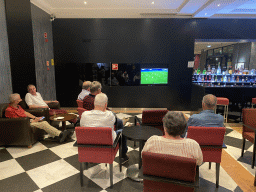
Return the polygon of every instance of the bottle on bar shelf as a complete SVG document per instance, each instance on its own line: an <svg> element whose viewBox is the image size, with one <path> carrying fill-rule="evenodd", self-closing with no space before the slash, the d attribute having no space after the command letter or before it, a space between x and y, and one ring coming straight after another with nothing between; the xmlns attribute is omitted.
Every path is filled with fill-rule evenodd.
<svg viewBox="0 0 256 192"><path fill-rule="evenodd" d="M200 69L197 69L197 73L199 76L200 72Z"/></svg>
<svg viewBox="0 0 256 192"><path fill-rule="evenodd" d="M236 82L239 82L239 76L237 76Z"/></svg>
<svg viewBox="0 0 256 192"><path fill-rule="evenodd" d="M216 83L218 79L217 78L217 74L215 77L215 81Z"/></svg>
<svg viewBox="0 0 256 192"><path fill-rule="evenodd" d="M223 82L223 75L221 78L221 82Z"/></svg>
<svg viewBox="0 0 256 192"><path fill-rule="evenodd" d="M227 76L225 74L224 79L224 80L222 81L227 82Z"/></svg>
<svg viewBox="0 0 256 192"><path fill-rule="evenodd" d="M221 74L221 69L220 64L218 65L217 74Z"/></svg>

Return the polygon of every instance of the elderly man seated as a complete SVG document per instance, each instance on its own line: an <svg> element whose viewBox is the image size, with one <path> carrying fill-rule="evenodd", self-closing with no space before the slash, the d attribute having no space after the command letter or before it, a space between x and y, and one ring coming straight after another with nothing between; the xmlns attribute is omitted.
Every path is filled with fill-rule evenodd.
<svg viewBox="0 0 256 192"><path fill-rule="evenodd" d="M94 107L94 109L90 111L86 111L82 113L80 124L80 126L85 127L110 127L113 129L112 134L113 142L116 138L116 134L117 133L123 130L119 128L118 127L116 132L114 131L114 125L116 120L115 116L111 111L107 110L106 111L107 107L108 98L105 93L100 93L95 96ZM128 150L126 142L126 137L123 136L122 139L122 161L121 163L123 164L127 162L129 158L126 154Z"/></svg>
<svg viewBox="0 0 256 192"><path fill-rule="evenodd" d="M91 82L89 81L85 81L82 86L82 90L80 94L79 94L77 99L79 100L83 100L85 96L89 95L90 93L90 88Z"/></svg>
<svg viewBox="0 0 256 192"><path fill-rule="evenodd" d="M196 159L197 163L197 165L201 165L203 161L203 155L200 147L198 143L194 140L186 138L182 138L180 135L184 133L186 126L186 121L184 116L182 112L169 111L165 116L164 115L163 121L165 136L151 136L147 141L142 151L143 152L148 152L166 154Z"/></svg>
<svg viewBox="0 0 256 192"><path fill-rule="evenodd" d="M69 137L70 132L66 130L62 132L57 129L53 127L46 121L41 121L41 118L43 117L36 117L33 115L23 110L21 106L17 104L21 101L20 95L16 93L17 94L12 94L9 96L10 102L9 107L7 108L5 112L5 116L9 118L14 118L27 117L31 118L30 121L30 125L33 127L45 130L49 135L55 137L55 139L58 139L61 144L64 140L65 140L68 135Z"/></svg>
<svg viewBox="0 0 256 192"><path fill-rule="evenodd" d="M49 106L47 104L54 102L59 102L55 100L56 101L47 101L43 100L43 99L40 93L38 92L36 92L36 87L34 85L30 84L29 86L28 84L27 90L28 88L28 92L25 97L25 101L29 107L30 108L49 108Z"/></svg>
<svg viewBox="0 0 256 192"><path fill-rule="evenodd" d="M188 120L186 130L184 134L182 136L183 138L186 134L188 129L188 126L193 126L212 127L223 127L224 125L224 118L222 115L214 113L214 108L215 108L217 104L217 97L211 94L208 94L204 96L202 102L202 107L203 111L198 114L195 114L191 116Z"/></svg>

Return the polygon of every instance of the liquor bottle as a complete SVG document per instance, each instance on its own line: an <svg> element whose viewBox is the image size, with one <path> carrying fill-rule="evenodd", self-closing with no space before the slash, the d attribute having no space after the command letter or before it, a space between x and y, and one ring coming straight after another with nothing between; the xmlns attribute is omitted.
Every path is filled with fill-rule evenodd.
<svg viewBox="0 0 256 192"><path fill-rule="evenodd" d="M221 69L220 64L218 65L217 74L221 74Z"/></svg>
<svg viewBox="0 0 256 192"><path fill-rule="evenodd" d="M230 82L230 77L228 77L228 82Z"/></svg>
<svg viewBox="0 0 256 192"><path fill-rule="evenodd" d="M242 82L244 82L244 76L242 76Z"/></svg>
<svg viewBox="0 0 256 192"><path fill-rule="evenodd" d="M211 81L211 75L209 75L208 80Z"/></svg>
<svg viewBox="0 0 256 192"><path fill-rule="evenodd" d="M203 74L201 80L203 83L204 79L204 75Z"/></svg>
<svg viewBox="0 0 256 192"><path fill-rule="evenodd" d="M235 77L236 76L232 75L232 82L235 82Z"/></svg>
<svg viewBox="0 0 256 192"><path fill-rule="evenodd" d="M197 69L197 73L199 76L200 72L200 69Z"/></svg>
<svg viewBox="0 0 256 192"><path fill-rule="evenodd" d="M221 82L223 82L223 75L221 78Z"/></svg>
<svg viewBox="0 0 256 192"><path fill-rule="evenodd" d="M207 81L207 75L205 75L205 81Z"/></svg>
<svg viewBox="0 0 256 192"><path fill-rule="evenodd" d="M237 76L236 82L239 82L239 76Z"/></svg>
<svg viewBox="0 0 256 192"><path fill-rule="evenodd" d="M199 74L198 78L198 82L201 82L201 75Z"/></svg>
<svg viewBox="0 0 256 192"><path fill-rule="evenodd" d="M224 79L224 80L222 81L227 82L227 76L225 74Z"/></svg>
<svg viewBox="0 0 256 192"><path fill-rule="evenodd" d="M217 82L218 81L217 76L216 74L215 78L215 82Z"/></svg>
<svg viewBox="0 0 256 192"><path fill-rule="evenodd" d="M206 69L204 67L203 74L204 76L206 73Z"/></svg>
<svg viewBox="0 0 256 192"><path fill-rule="evenodd" d="M214 75L212 75L212 79L211 77L212 82L214 82Z"/></svg>

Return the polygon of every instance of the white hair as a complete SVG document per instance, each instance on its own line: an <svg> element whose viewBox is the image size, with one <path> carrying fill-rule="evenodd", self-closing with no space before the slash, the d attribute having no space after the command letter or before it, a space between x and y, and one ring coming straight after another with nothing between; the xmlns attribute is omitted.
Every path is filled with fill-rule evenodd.
<svg viewBox="0 0 256 192"><path fill-rule="evenodd" d="M106 106L104 105L108 102L108 98L106 94L102 93L98 94L95 96L95 98L94 105L97 106L103 106L101 107Z"/></svg>
<svg viewBox="0 0 256 192"><path fill-rule="evenodd" d="M15 94L10 94L9 97L10 104L11 103L18 99L18 97L19 97L21 96L17 93L13 93Z"/></svg>

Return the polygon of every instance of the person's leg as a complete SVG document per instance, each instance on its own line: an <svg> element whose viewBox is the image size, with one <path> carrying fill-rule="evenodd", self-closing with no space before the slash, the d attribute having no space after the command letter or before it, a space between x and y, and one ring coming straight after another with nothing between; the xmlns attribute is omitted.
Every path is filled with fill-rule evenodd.
<svg viewBox="0 0 256 192"><path fill-rule="evenodd" d="M122 158L127 156L126 155L126 154L128 150L127 143L127 138L124 136L122 136ZM116 119L116 133L119 134L117 133L122 131L124 126L123 125L123 121L121 119L117 118Z"/></svg>
<svg viewBox="0 0 256 192"><path fill-rule="evenodd" d="M62 132L52 126L46 121L41 121L43 122L37 122L31 123L31 126L34 127L45 130L47 133L54 137L59 137L61 143L62 142L63 142L69 133L67 130L66 130Z"/></svg>

